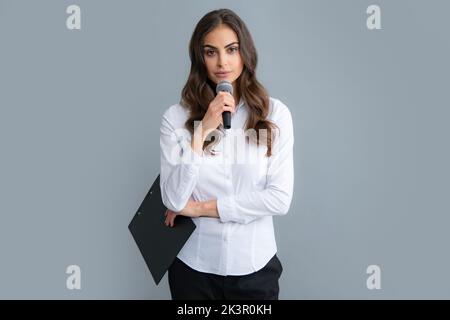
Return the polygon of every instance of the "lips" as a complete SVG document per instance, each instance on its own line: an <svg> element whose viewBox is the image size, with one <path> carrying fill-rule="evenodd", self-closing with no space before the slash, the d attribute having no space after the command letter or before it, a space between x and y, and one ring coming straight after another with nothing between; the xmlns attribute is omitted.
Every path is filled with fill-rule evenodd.
<svg viewBox="0 0 450 320"><path fill-rule="evenodd" d="M214 74L219 77L224 77L228 76L231 72L218 72Z"/></svg>

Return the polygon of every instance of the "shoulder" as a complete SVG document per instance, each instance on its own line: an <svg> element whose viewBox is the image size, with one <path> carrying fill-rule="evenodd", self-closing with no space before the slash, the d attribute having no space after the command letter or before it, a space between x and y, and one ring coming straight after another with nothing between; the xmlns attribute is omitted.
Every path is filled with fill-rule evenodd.
<svg viewBox="0 0 450 320"><path fill-rule="evenodd" d="M167 108L162 117L162 121L167 123L174 128L183 128L185 123L189 116L189 113L187 109L179 103L176 103Z"/></svg>
<svg viewBox="0 0 450 320"><path fill-rule="evenodd" d="M268 119L274 122L278 125L286 125L290 123L292 123L292 118L291 113L288 107L280 100L276 98L270 97L269 98L269 110Z"/></svg>

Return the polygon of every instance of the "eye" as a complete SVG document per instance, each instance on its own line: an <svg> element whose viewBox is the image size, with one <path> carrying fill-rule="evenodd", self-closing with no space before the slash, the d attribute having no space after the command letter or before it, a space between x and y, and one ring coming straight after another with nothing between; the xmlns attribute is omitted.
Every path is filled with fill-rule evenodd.
<svg viewBox="0 0 450 320"><path fill-rule="evenodd" d="M231 47L229 48L230 52L232 52L233 53L239 50L239 48L237 47Z"/></svg>
<svg viewBox="0 0 450 320"><path fill-rule="evenodd" d="M206 50L205 53L207 56L213 56L215 52L213 51L215 50Z"/></svg>

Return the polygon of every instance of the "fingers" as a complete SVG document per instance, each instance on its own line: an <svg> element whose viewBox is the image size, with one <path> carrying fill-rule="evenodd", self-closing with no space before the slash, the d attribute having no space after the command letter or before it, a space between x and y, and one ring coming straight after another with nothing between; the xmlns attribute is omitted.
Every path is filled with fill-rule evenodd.
<svg viewBox="0 0 450 320"><path fill-rule="evenodd" d="M222 113L224 111L229 111L233 113L235 112L235 108L233 107L228 106L224 106L223 109Z"/></svg>
<svg viewBox="0 0 450 320"><path fill-rule="evenodd" d="M235 112L235 106L233 105L226 105L222 104L218 106L215 112L215 113L217 117L221 117L222 113L225 111L229 111L233 113Z"/></svg>
<svg viewBox="0 0 450 320"><path fill-rule="evenodd" d="M232 107L234 113L235 103L234 98L230 93L226 92L220 92L218 96L219 108L222 107L222 108L225 106ZM230 111L232 110L228 110L226 111Z"/></svg>
<svg viewBox="0 0 450 320"><path fill-rule="evenodd" d="M166 217L165 221L165 225L167 226L171 226L172 227L174 223L174 219L173 215L170 215L170 214Z"/></svg>
<svg viewBox="0 0 450 320"><path fill-rule="evenodd" d="M224 111L228 111L232 113L236 112L234 107L224 105L224 106L219 107L217 111L216 110L215 115L217 118L221 117L221 116Z"/></svg>
<svg viewBox="0 0 450 320"><path fill-rule="evenodd" d="M228 92L224 91L220 91L217 95L217 96L222 97L234 97Z"/></svg>
<svg viewBox="0 0 450 320"><path fill-rule="evenodd" d="M202 118L203 129L205 132L209 132L217 128L221 124L223 124L222 115L224 111L228 111L232 113L236 113L235 101L233 95L227 92L219 92L214 99L210 103L207 111L203 119Z"/></svg>
<svg viewBox="0 0 450 320"><path fill-rule="evenodd" d="M165 213L166 219L165 217L165 222L164 222L166 226L174 227L174 221L176 217L176 214L173 212L169 210L168 209Z"/></svg>
<svg viewBox="0 0 450 320"><path fill-rule="evenodd" d="M235 102L233 97L230 94L229 98L228 96L224 98L223 102L222 102L224 106L232 107L234 111L235 106Z"/></svg>

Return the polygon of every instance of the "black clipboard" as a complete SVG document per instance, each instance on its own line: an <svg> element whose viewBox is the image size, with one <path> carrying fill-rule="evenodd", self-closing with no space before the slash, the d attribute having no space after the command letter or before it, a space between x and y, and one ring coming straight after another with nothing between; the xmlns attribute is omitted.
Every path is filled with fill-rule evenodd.
<svg viewBox="0 0 450 320"><path fill-rule="evenodd" d="M196 227L191 218L183 216L176 216L174 227L169 227L165 225L165 213L167 209L162 202L160 186L160 177L159 174L130 223L128 227L151 273L156 284L158 285L164 275Z"/></svg>

